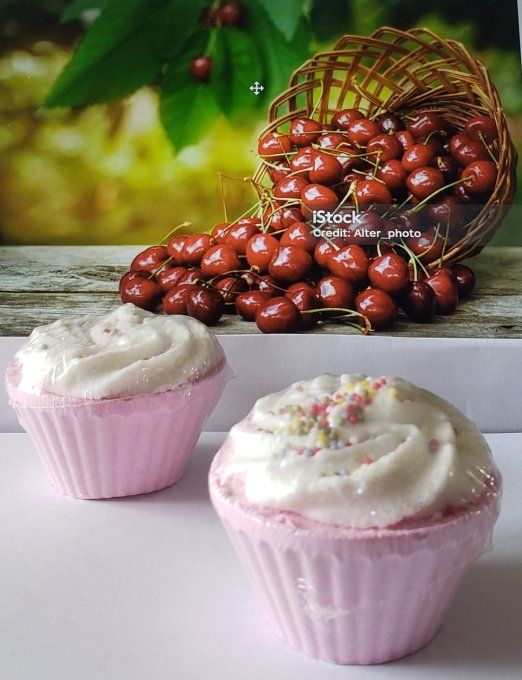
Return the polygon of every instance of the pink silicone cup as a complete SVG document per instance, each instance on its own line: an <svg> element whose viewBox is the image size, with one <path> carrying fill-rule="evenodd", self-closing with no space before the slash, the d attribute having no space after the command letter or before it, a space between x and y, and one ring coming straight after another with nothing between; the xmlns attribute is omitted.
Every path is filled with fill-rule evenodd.
<svg viewBox="0 0 522 680"><path fill-rule="evenodd" d="M336 664L378 664L413 653L428 643L437 632L467 570L490 545L493 527L499 512L500 475L495 491L485 495L480 503L438 521L412 524L410 528L357 530L312 522L297 515L247 505L243 496L228 497L219 483L217 454L210 475L210 493L213 504L262 602L275 633L290 646L309 656Z"/></svg>
<svg viewBox="0 0 522 680"><path fill-rule="evenodd" d="M16 386L16 369L13 363L7 370L6 385L9 398L21 424L31 437L44 464L58 490L70 496L85 499L97 499L134 495L162 489L177 482L184 472L188 459L196 444L205 421L219 400L229 375L228 366L223 361L220 366L197 380L168 391L123 398L93 400L63 397L51 394L34 397L18 390Z"/></svg>

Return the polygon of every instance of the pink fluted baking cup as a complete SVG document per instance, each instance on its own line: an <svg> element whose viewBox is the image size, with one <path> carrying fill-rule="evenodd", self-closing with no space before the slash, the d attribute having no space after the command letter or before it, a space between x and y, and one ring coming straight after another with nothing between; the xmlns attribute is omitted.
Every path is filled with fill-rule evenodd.
<svg viewBox="0 0 522 680"><path fill-rule="evenodd" d="M70 496L85 499L97 499L134 495L158 490L174 484L182 476L190 454L194 449L205 421L219 400L229 375L228 366L223 361L220 366L199 379L168 391L123 398L94 400L62 397L50 394L31 396L17 389L17 369L14 363L9 366L6 376L6 386L10 401L22 425L31 437L57 489Z"/></svg>
<svg viewBox="0 0 522 680"><path fill-rule="evenodd" d="M263 604L276 634L293 648L309 656L336 664L375 664L393 660L417 651L431 640L440 626L466 571L490 545L492 531L499 509L498 487L478 505L441 520L400 529L355 530L312 522L292 514L245 506L244 499L229 497L219 485L215 460L210 475L211 500Z"/></svg>

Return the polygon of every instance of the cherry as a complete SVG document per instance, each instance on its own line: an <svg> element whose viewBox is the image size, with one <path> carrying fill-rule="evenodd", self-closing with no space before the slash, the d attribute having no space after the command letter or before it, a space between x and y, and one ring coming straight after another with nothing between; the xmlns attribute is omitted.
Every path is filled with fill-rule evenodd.
<svg viewBox="0 0 522 680"><path fill-rule="evenodd" d="M278 160L285 159L286 155L291 151L292 145L289 136L270 132L258 141L258 153L260 157L270 160Z"/></svg>
<svg viewBox="0 0 522 680"><path fill-rule="evenodd" d="M269 273L274 279L288 283L296 282L305 277L312 265L312 259L306 250L296 245L282 245L274 254L269 264Z"/></svg>
<svg viewBox="0 0 522 680"><path fill-rule="evenodd" d="M462 132L459 132L452 136L449 142L449 151L452 156L455 156L455 153L461 145L468 143L472 139L468 135Z"/></svg>
<svg viewBox="0 0 522 680"><path fill-rule="evenodd" d="M361 314L367 317L373 329L377 331L388 329L394 324L397 314L397 305L391 296L383 290L369 288L359 293L355 300L356 310Z"/></svg>
<svg viewBox="0 0 522 680"><path fill-rule="evenodd" d="M400 306L409 317L418 322L427 322L431 320L435 312L435 295L431 287L423 281L411 281L400 294L398 300Z"/></svg>
<svg viewBox="0 0 522 680"><path fill-rule="evenodd" d="M305 180L309 180L309 172L313 166L313 159L316 153L315 149L309 146L299 149L298 151L292 158L290 162L290 168L293 173L298 173L298 176L304 178Z"/></svg>
<svg viewBox="0 0 522 680"><path fill-rule="evenodd" d="M143 270L137 270L135 271L129 271L124 274L120 279L119 284L119 293L121 294L123 287L129 287L130 283L138 279L148 279L150 276L150 272Z"/></svg>
<svg viewBox="0 0 522 680"><path fill-rule="evenodd" d="M300 281L290 285L287 289L284 294L287 297L291 298L290 296L295 292L304 288L315 294L317 297L317 304L319 304L319 299L317 295L317 292L314 286L310 283L306 281Z"/></svg>
<svg viewBox="0 0 522 680"><path fill-rule="evenodd" d="M357 183L355 193L357 200L360 205L378 204L391 205L393 201L393 199L388 188L385 183L375 179L363 179Z"/></svg>
<svg viewBox="0 0 522 680"><path fill-rule="evenodd" d="M422 167L415 170L409 174L406 183L408 190L417 198L421 201L427 198L436 191L440 190L444 185L444 177L441 171L431 167Z"/></svg>
<svg viewBox="0 0 522 680"><path fill-rule="evenodd" d="M381 131L378 125L373 121L362 117L361 119L353 121L348 127L347 132L349 141L353 144L359 146L366 146L371 139L379 135Z"/></svg>
<svg viewBox="0 0 522 680"><path fill-rule="evenodd" d="M137 276L137 272L130 272L136 274L136 276L128 276L121 284L120 296L123 303L132 303L136 306L150 311L154 310L161 299L162 291L157 282L152 279Z"/></svg>
<svg viewBox="0 0 522 680"><path fill-rule="evenodd" d="M296 147L303 147L313 144L321 134L322 128L321 124L309 118L302 117L292 120L290 127L290 140Z"/></svg>
<svg viewBox="0 0 522 680"><path fill-rule="evenodd" d="M426 213L431 220L442 227L442 234L447 226L452 227L461 227L465 220L462 204L458 202L456 198L452 196L447 196L440 201L427 206Z"/></svg>
<svg viewBox="0 0 522 680"><path fill-rule="evenodd" d="M255 318L256 323L259 329L264 333L278 333L293 332L299 329L301 325L301 315L295 304L290 300L284 297L274 297L258 309Z"/></svg>
<svg viewBox="0 0 522 680"><path fill-rule="evenodd" d="M366 152L375 154L374 160L378 158L383 162L399 158L402 154L403 148L399 140L394 136L387 134L381 134L372 138L368 143L366 148Z"/></svg>
<svg viewBox="0 0 522 680"><path fill-rule="evenodd" d="M257 278L256 286L259 291L268 293L272 297L281 295L281 291L276 282L271 276L265 275Z"/></svg>
<svg viewBox="0 0 522 680"><path fill-rule="evenodd" d="M308 287L303 287L285 292L285 297L294 303L294 304L300 312L317 309L319 304L319 298L316 291ZM318 319L317 314L310 314L301 314L301 328L306 329L314 327L317 323Z"/></svg>
<svg viewBox="0 0 522 680"><path fill-rule="evenodd" d="M335 157L320 152L316 152L313 158L313 164L309 174L309 178L312 183L317 183L323 185L329 185L336 184L341 178L343 167Z"/></svg>
<svg viewBox="0 0 522 680"><path fill-rule="evenodd" d="M457 179L458 173L458 169L456 164L452 156L437 156L435 159L435 165L443 174L446 182L452 182Z"/></svg>
<svg viewBox="0 0 522 680"><path fill-rule="evenodd" d="M197 268L192 268L187 271L179 280L179 284L195 284L201 282L205 278L201 269Z"/></svg>
<svg viewBox="0 0 522 680"><path fill-rule="evenodd" d="M411 120L406 125L408 131L412 134L414 138L426 137L431 134L445 130L446 126L445 122L438 114L433 111L423 111L425 112L420 112Z"/></svg>
<svg viewBox="0 0 522 680"><path fill-rule="evenodd" d="M219 244L210 247L205 253L201 261L201 269L206 277L213 277L237 270L241 267L241 262L238 257L236 250L229 245L223 244Z"/></svg>
<svg viewBox="0 0 522 680"><path fill-rule="evenodd" d="M209 56L201 55L200 56L193 58L190 63L190 73L193 78L201 82L208 82L210 78L212 70L212 60Z"/></svg>
<svg viewBox="0 0 522 680"><path fill-rule="evenodd" d="M225 302L223 297L217 290L210 288L205 288L196 284L187 294L186 303L187 312L192 317L208 325L213 325L217 323L223 314L225 306Z"/></svg>
<svg viewBox="0 0 522 680"><path fill-rule="evenodd" d="M152 246L139 253L132 261L130 268L131 271L143 270L144 271L152 272L158 269L168 257L168 253L166 247L162 246Z"/></svg>
<svg viewBox="0 0 522 680"><path fill-rule="evenodd" d="M285 160L286 161L280 161L273 167L269 167L269 170L268 170L271 181L276 184L287 176L291 171L291 167L289 162Z"/></svg>
<svg viewBox="0 0 522 680"><path fill-rule="evenodd" d="M432 166L435 164L435 156L432 149L425 144L417 143L407 149L403 154L401 162L404 169L409 173L415 170L423 167Z"/></svg>
<svg viewBox="0 0 522 680"><path fill-rule="evenodd" d="M396 136L405 151L412 147L416 143L415 139L411 133L403 130L396 133Z"/></svg>
<svg viewBox="0 0 522 680"><path fill-rule="evenodd" d="M418 214L407 211L405 212L401 212L393 217L391 221L390 228L395 229L399 228L402 230L412 230L414 231L419 230L418 219Z"/></svg>
<svg viewBox="0 0 522 680"><path fill-rule="evenodd" d="M224 242L226 233L231 226L229 222L226 222L215 225L211 233L212 238L216 243L220 243Z"/></svg>
<svg viewBox="0 0 522 680"><path fill-rule="evenodd" d="M360 244L358 245L373 243L380 237L383 226L383 222L381 218L375 211L369 210L354 215L351 223L345 226L347 233L345 240L347 244Z"/></svg>
<svg viewBox="0 0 522 680"><path fill-rule="evenodd" d="M376 121L383 132L393 134L399 131L404 129L404 125L400 117L395 114L391 113L384 113L379 116Z"/></svg>
<svg viewBox="0 0 522 680"><path fill-rule="evenodd" d="M459 298L467 297L473 290L476 284L474 271L465 265L457 264L450 268L453 275L457 283Z"/></svg>
<svg viewBox="0 0 522 680"><path fill-rule="evenodd" d="M299 246L311 253L314 249L319 239L313 235L311 226L305 222L296 222L286 230L281 237L280 242L281 245L294 245Z"/></svg>
<svg viewBox="0 0 522 680"><path fill-rule="evenodd" d="M174 267L168 267L163 269L156 275L156 279L163 292L166 292L179 284L181 278L186 274L187 270L184 266L176 266Z"/></svg>
<svg viewBox="0 0 522 680"><path fill-rule="evenodd" d="M278 232L286 228L295 222L302 220L302 212L296 207L281 208L274 210L273 206L269 205L265 210L263 214L263 221L268 227L268 231L273 232Z"/></svg>
<svg viewBox="0 0 522 680"><path fill-rule="evenodd" d="M248 321L254 321L257 311L267 302L271 299L270 293L258 290L254 290L242 293L237 296L235 302L236 311L242 318Z"/></svg>
<svg viewBox="0 0 522 680"><path fill-rule="evenodd" d="M355 286L361 286L366 280L369 263L367 255L363 248L355 244L350 244L334 252L327 256L327 264L328 268L333 275L348 281Z"/></svg>
<svg viewBox="0 0 522 680"><path fill-rule="evenodd" d="M432 289L435 295L435 310L436 314L444 315L448 315L453 313L457 307L459 298L458 295L458 288L457 283L450 269L446 268L440 268L431 274L425 281Z"/></svg>
<svg viewBox="0 0 522 680"><path fill-rule="evenodd" d="M172 289L164 296L162 304L164 313L169 315L176 314L187 314L187 298L188 294L193 288L193 284L182 283Z"/></svg>
<svg viewBox="0 0 522 680"><path fill-rule="evenodd" d="M409 271L406 261L399 255L395 253L389 253L376 258L371 263L368 270L368 276L371 286L379 289L391 294L397 293L407 285L409 278Z"/></svg>
<svg viewBox="0 0 522 680"><path fill-rule="evenodd" d="M243 5L239 2L230 0L219 7L216 11L217 17L220 23L225 26L238 26L243 18L245 9Z"/></svg>
<svg viewBox="0 0 522 680"><path fill-rule="evenodd" d="M331 211L338 205L339 199L336 193L331 189L320 184L313 183L307 185L303 190L301 197L303 214L308 218L312 213L312 211L321 210Z"/></svg>
<svg viewBox="0 0 522 680"><path fill-rule="evenodd" d="M349 109L343 109L335 113L332 118L332 124L335 128L343 130L347 130L352 122L363 118L363 114L356 109Z"/></svg>
<svg viewBox="0 0 522 680"><path fill-rule="evenodd" d="M274 197L282 199L299 199L304 188L309 185L308 181L304 177L298 176L290 176L280 181L274 188Z"/></svg>
<svg viewBox="0 0 522 680"><path fill-rule="evenodd" d="M467 188L462 183L452 188L452 193L459 203L464 204L475 204L479 199L475 196L471 194Z"/></svg>
<svg viewBox="0 0 522 680"><path fill-rule="evenodd" d="M412 237L407 240L407 244L411 251L425 263L429 263L433 262L441 257L444 245L443 239L438 236L436 228L430 228L423 233L418 237Z"/></svg>
<svg viewBox="0 0 522 680"><path fill-rule="evenodd" d="M377 173L376 178L385 184L391 192L395 193L400 191L404 188L407 176L406 172L400 160L392 159L383 164L379 169Z"/></svg>
<svg viewBox="0 0 522 680"><path fill-rule="evenodd" d="M478 141L484 141L489 144L498 138L498 134L496 125L494 121L490 116L484 115L479 115L471 118L467 121L464 129L471 139Z"/></svg>
<svg viewBox="0 0 522 680"><path fill-rule="evenodd" d="M181 253L182 264L196 266L194 265L199 265L203 256L212 244L213 240L211 236L207 234L196 233L188 236L187 237Z"/></svg>
<svg viewBox="0 0 522 680"><path fill-rule="evenodd" d="M215 285L223 297L226 304L234 304L237 296L242 293L248 290L248 286L244 279L234 276L228 276L218 280Z"/></svg>
<svg viewBox="0 0 522 680"><path fill-rule="evenodd" d="M320 147L326 149L332 149L336 150L342 147L349 149L351 148L347 137L340 133L332 132L322 134L318 139L317 142Z"/></svg>
<svg viewBox="0 0 522 680"><path fill-rule="evenodd" d="M494 188L497 178L497 169L495 164L491 161L484 160L480 160L469 164L464 170L462 174L462 178L468 180L463 184L469 192L473 194L482 194L490 191Z"/></svg>
<svg viewBox="0 0 522 680"><path fill-rule="evenodd" d="M327 268L328 264L328 259L330 255L338 251L344 244L342 239L336 237L331 239L320 239L314 250L313 258L319 267Z"/></svg>
<svg viewBox="0 0 522 680"><path fill-rule="evenodd" d="M354 301L354 293L352 285L347 281L338 277L332 276L325 276L317 283L317 293L321 302L324 307L341 308L351 308Z"/></svg>
<svg viewBox="0 0 522 680"><path fill-rule="evenodd" d="M443 148L439 141L434 137L430 137L425 139L421 137L418 141L428 147L432 152L434 156L439 155L443 153Z"/></svg>
<svg viewBox="0 0 522 680"><path fill-rule="evenodd" d="M465 142L458 147L452 155L461 166L466 166L477 161L489 160L489 156L483 144L474 140L470 140Z"/></svg>
<svg viewBox="0 0 522 680"><path fill-rule="evenodd" d="M182 251L186 241L187 237L184 235L174 235L169 241L166 247L167 253L171 259L171 263L178 265L182 263Z"/></svg>
<svg viewBox="0 0 522 680"><path fill-rule="evenodd" d="M253 235L246 244L245 253L248 264L252 267L257 267L260 272L267 272L269 264L274 254L279 249L279 241L273 236L263 233Z"/></svg>
<svg viewBox="0 0 522 680"><path fill-rule="evenodd" d="M247 242L255 235L259 233L260 231L259 227L254 224L237 223L236 225L232 225L227 231L222 242L232 248L239 255L245 255Z"/></svg>

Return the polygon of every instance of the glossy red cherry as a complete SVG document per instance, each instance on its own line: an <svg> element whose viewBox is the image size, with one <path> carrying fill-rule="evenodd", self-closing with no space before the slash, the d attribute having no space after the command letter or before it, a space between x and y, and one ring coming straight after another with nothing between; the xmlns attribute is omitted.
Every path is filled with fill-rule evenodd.
<svg viewBox="0 0 522 680"><path fill-rule="evenodd" d="M236 297L240 294L248 290L248 286L245 280L237 276L230 276L219 279L215 284L216 288L221 294L226 304L235 304Z"/></svg>
<svg viewBox="0 0 522 680"><path fill-rule="evenodd" d="M464 130L469 137L477 141L484 141L489 144L498 138L498 133L496 125L494 121L490 116L484 115L478 115L469 119L466 124Z"/></svg>
<svg viewBox="0 0 522 680"><path fill-rule="evenodd" d="M293 245L301 247L310 253L313 252L318 241L318 238L312 234L312 228L307 222L296 222L283 233L280 240L280 245Z"/></svg>
<svg viewBox="0 0 522 680"><path fill-rule="evenodd" d="M353 121L348 127L347 132L348 138L351 143L358 146L366 146L371 139L379 135L381 131L378 125L373 121L362 117L361 119Z"/></svg>
<svg viewBox="0 0 522 680"><path fill-rule="evenodd" d="M231 225L228 221L214 226L211 233L212 238L215 243L223 243L226 234Z"/></svg>
<svg viewBox="0 0 522 680"><path fill-rule="evenodd" d="M322 127L320 123L309 118L300 117L291 121L290 127L290 140L295 146L300 147L308 146L314 143L321 133Z"/></svg>
<svg viewBox="0 0 522 680"><path fill-rule="evenodd" d="M193 289L193 284L182 283L167 292L162 301L162 305L164 313L169 315L176 314L187 314L187 298L189 291Z"/></svg>
<svg viewBox="0 0 522 680"><path fill-rule="evenodd" d="M274 278L268 275L259 276L256 280L256 286L259 291L268 293L272 297L276 296L280 296L282 292L281 286L278 286Z"/></svg>
<svg viewBox="0 0 522 680"><path fill-rule="evenodd" d="M245 13L245 9L243 4L237 1L229 0L219 7L216 11L217 18L222 25L227 26L238 26L241 22Z"/></svg>
<svg viewBox="0 0 522 680"><path fill-rule="evenodd" d="M309 181L309 173L313 166L313 159L316 153L315 149L309 146L299 149L298 152L291 158L290 164L291 172L297 174L295 175Z"/></svg>
<svg viewBox="0 0 522 680"><path fill-rule="evenodd" d="M404 129L404 124L400 117L395 114L391 113L384 113L379 116L376 120L379 126L382 131L389 134L393 134L399 131Z"/></svg>
<svg viewBox="0 0 522 680"><path fill-rule="evenodd" d="M184 246L181 253L182 264L193 266L199 265L203 256L213 243L212 237L207 234L196 233L187 236Z"/></svg>
<svg viewBox="0 0 522 680"><path fill-rule="evenodd" d="M187 294L186 303L187 313L192 317L208 325L213 325L217 323L223 314L225 307L225 302L222 295L216 290L212 288L205 288L196 284Z"/></svg>
<svg viewBox="0 0 522 680"><path fill-rule="evenodd" d="M336 193L331 189L320 184L311 183L307 185L304 189L301 195L302 205L302 212L306 217L310 217L313 211L322 210L331 211L338 205L339 199Z"/></svg>
<svg viewBox="0 0 522 680"><path fill-rule="evenodd" d="M316 310L320 305L320 301L316 291L309 287L301 287L285 293L285 297L294 303L294 304L301 313L301 328L306 330L317 325L318 319L318 314L312 313L302 313L311 310Z"/></svg>
<svg viewBox="0 0 522 680"><path fill-rule="evenodd" d="M495 185L497 178L497 170L496 165L491 161L483 160L481 161L476 161L468 165L464 170L462 174L462 178L468 180L463 184L469 192L473 194L481 194L491 192Z"/></svg>
<svg viewBox="0 0 522 680"><path fill-rule="evenodd" d="M400 192L405 186L407 174L401 162L395 158L384 163L379 169L377 173L376 178L384 183L392 193Z"/></svg>
<svg viewBox="0 0 522 680"><path fill-rule="evenodd" d="M238 295L235 302L236 311L242 318L248 321L254 321L258 310L273 297L267 292L256 290L252 290Z"/></svg>
<svg viewBox="0 0 522 680"><path fill-rule="evenodd" d="M277 161L274 167L269 167L268 171L271 181L276 184L283 179L288 176L291 171L291 167L289 161Z"/></svg>
<svg viewBox="0 0 522 680"><path fill-rule="evenodd" d="M353 215L353 219L351 223L343 226L347 233L345 237L346 244L350 244L367 245L375 242L382 236L383 222L380 216L374 210L368 210Z"/></svg>
<svg viewBox="0 0 522 680"><path fill-rule="evenodd" d="M202 82L208 82L211 76L213 62L211 58L205 55L201 55L191 60L189 70L192 77L196 80Z"/></svg>
<svg viewBox="0 0 522 680"><path fill-rule="evenodd" d="M356 287L360 287L366 281L369 264L367 255L363 248L355 244L350 244L330 254L327 258L327 264L328 268L333 275L348 281Z"/></svg>
<svg viewBox="0 0 522 680"><path fill-rule="evenodd" d="M407 240L407 244L411 251L422 260L423 263L430 263L436 261L441 257L444 245L444 241L438 234L437 230L434 228L430 228L417 237L412 237Z"/></svg>
<svg viewBox="0 0 522 680"><path fill-rule="evenodd" d="M174 235L169 241L166 247L167 253L171 259L171 263L179 266L182 262L182 253L187 237L184 235Z"/></svg>
<svg viewBox="0 0 522 680"><path fill-rule="evenodd" d="M446 268L440 268L431 274L425 281L432 289L435 295L435 314L446 315L452 314L456 310L459 299L457 282L450 269Z"/></svg>
<svg viewBox="0 0 522 680"><path fill-rule="evenodd" d="M338 277L332 276L325 276L317 283L317 294L323 306L337 309L342 308L342 309L351 308L354 302L354 291L352 285L347 281Z"/></svg>
<svg viewBox="0 0 522 680"><path fill-rule="evenodd" d="M176 286L187 272L186 268L182 266L177 266L173 267L165 267L156 275L156 279L163 292L166 292Z"/></svg>
<svg viewBox="0 0 522 680"><path fill-rule="evenodd" d="M152 246L139 253L132 261L130 268L131 271L135 271L139 270L152 272L158 269L168 257L168 253L166 247L162 246Z"/></svg>
<svg viewBox="0 0 522 680"><path fill-rule="evenodd" d="M258 145L258 153L260 157L269 160L280 160L285 159L286 155L291 151L292 145L290 138L286 135L271 132L260 139Z"/></svg>
<svg viewBox="0 0 522 680"><path fill-rule="evenodd" d="M442 234L445 234L446 227L457 228L463 225L465 221L465 213L461 204L454 196L448 196L435 203L429 204L426 208L426 214L434 223L440 225Z"/></svg>
<svg viewBox="0 0 522 680"><path fill-rule="evenodd" d="M401 143L395 136L386 134L380 134L370 140L367 145L366 149L367 153L375 154L373 155L372 160L380 159L383 162L400 158L403 152L403 148Z"/></svg>
<svg viewBox="0 0 522 680"><path fill-rule="evenodd" d="M285 297L274 297L258 309L255 318L256 323L259 329L264 333L284 333L298 331L301 325L301 315L295 304L290 300Z"/></svg>
<svg viewBox="0 0 522 680"><path fill-rule="evenodd" d="M305 249L295 245L282 245L274 254L269 264L269 274L275 279L286 283L290 283L298 281L304 278L312 266L312 260L309 254Z"/></svg>
<svg viewBox="0 0 522 680"><path fill-rule="evenodd" d="M410 148L416 143L415 139L411 133L405 130L402 130L398 132L397 131L396 136L405 151Z"/></svg>
<svg viewBox="0 0 522 680"><path fill-rule="evenodd" d="M355 193L359 205L366 205L377 204L392 205L393 199L388 188L385 183L375 179L364 179L357 182Z"/></svg>
<svg viewBox="0 0 522 680"><path fill-rule="evenodd" d="M119 293L121 294L123 288L128 285L133 281L144 278L147 279L151 276L150 272L143 270L137 270L135 271L129 271L124 274L120 279L119 284Z"/></svg>
<svg viewBox="0 0 522 680"><path fill-rule="evenodd" d="M201 261L201 269L207 277L213 277L237 270L241 267L241 262L234 248L225 244L219 244L210 247L205 253Z"/></svg>
<svg viewBox="0 0 522 680"><path fill-rule="evenodd" d="M314 250L313 258L319 267L326 269L328 265L328 257L333 253L340 249L345 244L343 240L337 237L330 239L320 239Z"/></svg>
<svg viewBox="0 0 522 680"><path fill-rule="evenodd" d="M321 135L317 140L318 145L322 148L327 149L332 149L336 150L343 149L350 149L352 148L346 135L340 133L334 132L329 132Z"/></svg>
<svg viewBox="0 0 522 680"><path fill-rule="evenodd" d="M332 125L336 128L342 130L347 130L352 122L363 118L363 114L356 109L349 109L343 109L335 113L332 118Z"/></svg>
<svg viewBox="0 0 522 680"><path fill-rule="evenodd" d="M369 288L359 293L355 300L355 306L357 311L367 317L371 325L373 330L379 331L388 329L394 324L397 314L397 305L391 296L383 290Z"/></svg>
<svg viewBox="0 0 522 680"><path fill-rule="evenodd" d="M460 165L465 167L474 162L488 160L489 156L483 144L474 140L470 140L460 145L452 154L455 159Z"/></svg>
<svg viewBox="0 0 522 680"><path fill-rule="evenodd" d="M303 215L298 207L283 207L275 210L273 205L268 205L263 214L263 222L268 229L269 232L280 232L295 222L302 220Z"/></svg>
<svg viewBox="0 0 522 680"><path fill-rule="evenodd" d="M259 227L254 224L241 224L233 225L228 229L223 242L227 245L234 249L235 252L239 255L245 255L247 243L252 237L260 232Z"/></svg>
<svg viewBox="0 0 522 680"><path fill-rule="evenodd" d="M407 316L418 322L429 322L435 314L435 295L431 287L423 281L411 281L399 295L398 300L400 306Z"/></svg>
<svg viewBox="0 0 522 680"><path fill-rule="evenodd" d="M438 114L433 111L423 111L414 116L412 120L408 121L406 126L408 131L412 134L414 138L424 138L436 132L443 131L446 129L446 123Z"/></svg>
<svg viewBox="0 0 522 680"><path fill-rule="evenodd" d="M399 255L395 253L389 253L376 258L371 263L368 270L368 276L371 286L380 289L390 294L394 294L404 289L408 282L409 278L409 271L406 261Z"/></svg>
<svg viewBox="0 0 522 680"><path fill-rule="evenodd" d="M449 151L452 156L455 156L455 153L461 145L468 143L471 139L466 133L460 132L452 136L449 142Z"/></svg>
<svg viewBox="0 0 522 680"><path fill-rule="evenodd" d="M435 168L429 167L423 167L415 170L409 174L406 183L407 187L411 194L421 201L427 198L444 186L444 177L442 173Z"/></svg>
<svg viewBox="0 0 522 680"><path fill-rule="evenodd" d="M161 299L162 291L157 282L151 279L139 276L137 272L129 272L135 276L124 276L125 280L121 282L120 295L122 303L131 303L138 307L151 311L155 309Z"/></svg>
<svg viewBox="0 0 522 680"><path fill-rule="evenodd" d="M298 176L289 176L280 181L274 188L274 196L277 198L290 200L293 199L299 199L304 188L309 185L308 181L304 177Z"/></svg>
<svg viewBox="0 0 522 680"><path fill-rule="evenodd" d="M458 185L453 187L451 191L453 195L459 203L466 205L470 205L479 202L479 197L473 195L462 183Z"/></svg>
<svg viewBox="0 0 522 680"><path fill-rule="evenodd" d="M416 143L405 151L401 160L403 168L409 173L417 169L435 165L435 156L432 149L425 144Z"/></svg>
<svg viewBox="0 0 522 680"><path fill-rule="evenodd" d="M257 267L261 273L268 271L269 264L273 256L279 247L279 241L273 236L263 233L259 233L250 238L246 245L245 253L248 264L252 267Z"/></svg>
<svg viewBox="0 0 522 680"><path fill-rule="evenodd" d="M179 284L194 284L199 283L205 279L205 277L201 269L197 268L192 268L187 270L185 274L179 279Z"/></svg>
<svg viewBox="0 0 522 680"><path fill-rule="evenodd" d="M336 158L330 155L320 152L316 152L313 158L313 163L309 173L309 178L312 183L317 183L323 185L328 185L336 184L341 178L343 168Z"/></svg>
<svg viewBox="0 0 522 680"><path fill-rule="evenodd" d="M459 298L465 298L472 292L475 287L476 283L475 275L472 269L463 264L455 264L450 269L457 283Z"/></svg>

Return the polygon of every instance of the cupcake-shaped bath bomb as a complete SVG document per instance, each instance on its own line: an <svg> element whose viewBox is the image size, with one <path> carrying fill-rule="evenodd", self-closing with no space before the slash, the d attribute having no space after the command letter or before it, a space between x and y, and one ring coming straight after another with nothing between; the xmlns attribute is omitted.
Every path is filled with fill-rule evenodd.
<svg viewBox="0 0 522 680"><path fill-rule="evenodd" d="M463 414L440 398L400 378L323 375L313 380L300 382L283 391L260 399L246 418L233 427L211 466L210 497L264 604L276 634L302 653L334 663L351 664L381 663L416 651L434 637L466 571L488 546L498 513L501 480L483 436Z"/></svg>
<svg viewBox="0 0 522 680"><path fill-rule="evenodd" d="M163 488L176 482L182 475L188 458L196 443L204 422L218 401L228 376L226 359L216 339L202 323L185 316L159 316L126 304L103 316L69 317L35 329L9 365L6 376L8 395L22 425L30 435L57 488L66 494L80 498L105 498L138 494Z"/></svg>

